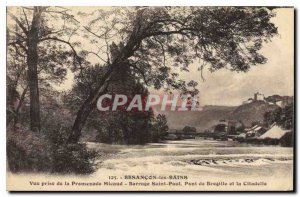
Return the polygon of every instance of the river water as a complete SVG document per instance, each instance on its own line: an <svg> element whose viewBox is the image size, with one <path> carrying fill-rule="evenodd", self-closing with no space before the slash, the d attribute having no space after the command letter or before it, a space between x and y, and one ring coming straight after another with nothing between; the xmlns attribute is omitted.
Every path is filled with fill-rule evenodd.
<svg viewBox="0 0 300 197"><path fill-rule="evenodd" d="M87 143L88 147L98 151L102 154L101 159L97 160L97 171L92 175L95 177L100 177L108 174L123 177L127 175L141 175L168 176L172 175L179 176L187 176L189 180L200 180L205 182L209 180L214 181L234 181L238 180L243 181L260 182L262 181L267 183L266 189L276 190L279 189L292 189L293 165L293 148L287 147L245 144L234 141L224 141L204 140L202 137L197 139L174 141L169 141L162 143L151 143L144 145L137 145L133 146L123 145L109 145L98 143ZM261 188L253 187L246 190L258 190Z"/></svg>
<svg viewBox="0 0 300 197"><path fill-rule="evenodd" d="M65 174L23 173L17 174L7 173L8 184L15 191L21 190L38 191L38 190L57 191L126 191L200 191L256 191L260 190L265 191L273 191L277 190L281 191L293 189L293 148L274 146L260 146L240 143L233 141L221 141L205 140L199 137L199 139L176 141L167 141L163 143L152 143L144 145L136 145L132 146L124 145L112 145L88 142L87 145L89 149L96 150L99 156L95 159L95 172L87 175ZM40 183L39 185L31 184L30 182ZM49 184L43 186L42 183Z"/></svg>

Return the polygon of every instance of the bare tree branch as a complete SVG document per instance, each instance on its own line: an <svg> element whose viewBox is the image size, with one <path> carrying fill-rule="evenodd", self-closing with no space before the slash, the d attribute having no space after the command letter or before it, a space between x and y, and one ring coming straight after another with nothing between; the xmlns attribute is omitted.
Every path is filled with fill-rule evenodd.
<svg viewBox="0 0 300 197"><path fill-rule="evenodd" d="M28 29L25 28L25 27L19 19L13 14L9 12L7 12L10 17L15 21L16 21L16 22L18 25L23 31L27 36L28 33Z"/></svg>
<svg viewBox="0 0 300 197"><path fill-rule="evenodd" d="M22 11L24 15L27 26L28 30L30 26L29 25L28 19L26 14L23 8L22 7Z"/></svg>

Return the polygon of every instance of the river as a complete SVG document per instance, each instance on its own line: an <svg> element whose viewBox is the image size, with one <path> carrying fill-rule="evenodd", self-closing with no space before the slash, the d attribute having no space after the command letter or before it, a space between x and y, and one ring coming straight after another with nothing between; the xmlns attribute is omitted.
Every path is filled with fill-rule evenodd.
<svg viewBox="0 0 300 197"><path fill-rule="evenodd" d="M144 145L112 145L88 142L87 147L98 152L98 156L95 161L95 172L87 175L65 174L25 173L16 174L8 173L7 178L12 189L16 191L25 189L31 191L45 190L50 191L93 191L194 191L260 191L273 191L277 190L281 191L293 189L293 148L274 146L262 146L246 144L233 141L223 141L205 140L199 137L199 139L176 141L167 141L163 143L151 143ZM30 184L30 182L41 183L37 185ZM42 185L50 183L45 187Z"/></svg>
<svg viewBox="0 0 300 197"><path fill-rule="evenodd" d="M189 180L200 180L204 182L210 181L234 181L239 180L243 182L248 181L252 183L263 182L268 183L266 187L272 190L283 189L292 189L293 165L293 148L287 147L245 144L234 141L226 141L204 140L202 137L197 139L174 141L169 141L162 143L151 143L144 145L110 145L98 143L87 143L89 148L99 151L102 155L101 159L97 160L97 171L91 176L96 177L101 177L108 174L123 177L127 175L138 176L138 175L161 176L187 176ZM258 189L253 187L246 190Z"/></svg>

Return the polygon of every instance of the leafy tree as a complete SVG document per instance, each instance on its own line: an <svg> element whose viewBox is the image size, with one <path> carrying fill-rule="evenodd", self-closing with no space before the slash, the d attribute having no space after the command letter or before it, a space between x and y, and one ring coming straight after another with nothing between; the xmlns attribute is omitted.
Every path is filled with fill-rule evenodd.
<svg viewBox="0 0 300 197"><path fill-rule="evenodd" d="M294 106L295 105L292 104L288 105L283 108L276 108L275 110L266 112L264 115L264 122L266 126L269 126L273 124L273 123L277 123L280 126L286 129L294 129Z"/></svg>
<svg viewBox="0 0 300 197"><path fill-rule="evenodd" d="M129 144L143 144L151 140L153 112L151 111L128 111L123 107L119 107L116 111L99 112L95 105L87 121L85 129L88 130L97 130L98 134L97 139L98 141L106 143ZM96 64L95 67L91 65L83 71L82 75L76 77L75 85L70 93L66 94L65 98L65 102L70 108L75 115L76 113L77 106L81 104L92 91L92 89L103 76L107 68L107 67ZM111 95L120 94L126 95L129 99L138 94L142 96L142 99L146 99L147 95L149 94L147 89L137 81L132 72L126 66L115 71L114 78L111 79L106 91Z"/></svg>
<svg viewBox="0 0 300 197"><path fill-rule="evenodd" d="M27 114L27 108L26 104L30 106L30 101L28 97L29 91L28 79L26 61L26 57L20 56L17 52L15 47L8 46L7 61L7 92L8 98L7 113L8 113L7 124L13 123L14 126L19 122L20 118L25 118L20 116L24 116L29 117L29 109ZM46 105L47 100L53 100L57 93L51 85L57 85L63 82L65 78L67 71L68 65L73 64L66 60L68 55L65 54L69 52L60 51L62 46L58 45L48 45L46 46L40 46L39 49L40 54L39 56L38 73L39 95L39 100L44 100L43 105ZM24 124L31 121L29 119L21 124ZM59 50L59 55L56 55L57 50ZM60 64L56 63L59 62Z"/></svg>
<svg viewBox="0 0 300 197"><path fill-rule="evenodd" d="M164 139L164 138L167 134L167 132L169 129L167 122L167 120L166 116L162 114L158 114L154 121L153 126L152 137L152 141L154 142L158 142L160 140Z"/></svg>
<svg viewBox="0 0 300 197"><path fill-rule="evenodd" d="M239 72L247 72L251 66L266 63L266 58L259 53L263 43L271 40L273 36L277 34L277 29L270 20L274 15L273 11L268 8L246 7L138 7L134 8L117 8L110 10L96 10L92 16L82 13L83 16L92 18L91 22L84 27L87 33L94 38L90 41L96 45L99 51L86 51L85 54L93 54L108 67L106 72L88 97L83 103L78 112L68 142L77 142L81 136L81 131L99 96L105 92L110 80L114 76L113 72L123 66L129 67L144 84L158 89L163 88L167 90L179 90L183 92L187 90L186 82L178 79L178 73L171 73L171 67L175 67L182 71L188 71L191 64L196 61L200 61L198 67L200 71L207 66L211 72L224 68Z"/></svg>
<svg viewBox="0 0 300 197"><path fill-rule="evenodd" d="M282 97L279 95L273 95L271 96L267 96L269 97L265 98L266 101L271 102L275 104L277 104L275 103L282 100Z"/></svg>
<svg viewBox="0 0 300 197"><path fill-rule="evenodd" d="M40 119L40 101L39 78L42 76L47 78L49 73L53 74L49 78L54 81L60 80L61 76L65 75L66 71L63 67L64 64L70 62L70 58L74 59L73 63L75 67L81 64L81 59L77 54L73 47L79 43L71 43L70 39L75 33L78 28L77 23L73 16L69 14L67 9L59 7L12 7L8 9L7 43L8 47L8 56L14 57L19 56L18 61L22 63L22 69L25 70L28 77L27 84L29 89L30 101L30 122L32 131L39 131L41 126ZM53 22L58 20L61 20L59 22L54 24ZM44 76L41 73L48 73ZM24 89L26 94L27 88ZM65 48L69 46L69 50ZM46 80L44 82L49 83Z"/></svg>
<svg viewBox="0 0 300 197"><path fill-rule="evenodd" d="M240 119L237 123L235 130L236 128L236 134L243 133L245 129L245 125L244 124Z"/></svg>

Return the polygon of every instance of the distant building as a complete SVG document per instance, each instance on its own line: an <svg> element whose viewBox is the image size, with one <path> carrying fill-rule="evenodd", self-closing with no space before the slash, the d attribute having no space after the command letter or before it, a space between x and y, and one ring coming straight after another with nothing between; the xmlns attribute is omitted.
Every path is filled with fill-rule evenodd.
<svg viewBox="0 0 300 197"><path fill-rule="evenodd" d="M254 101L260 101L258 100L264 101L265 100L264 96L265 95L258 92L254 94Z"/></svg>
<svg viewBox="0 0 300 197"><path fill-rule="evenodd" d="M249 129L247 130L246 135L247 138L254 137L258 137L262 135L266 132L266 129L258 125L253 126L251 129Z"/></svg>
<svg viewBox="0 0 300 197"><path fill-rule="evenodd" d="M263 101L269 104L270 105L276 105L283 108L284 107L293 103L294 97L292 96L286 96L274 95L266 97L262 93L256 92L253 97L254 98L250 98L247 100L242 102L242 104L246 104L258 101Z"/></svg>
<svg viewBox="0 0 300 197"><path fill-rule="evenodd" d="M260 139L274 139L279 140L287 133L292 132L289 130L285 130L280 127L276 125L273 126L273 127L269 129L269 130L259 137L257 138Z"/></svg>
<svg viewBox="0 0 300 197"><path fill-rule="evenodd" d="M249 98L248 100L244 101L243 100L243 104L251 103L257 101L265 101L265 99L264 94L262 94L258 92L254 93L254 94L253 98Z"/></svg>

